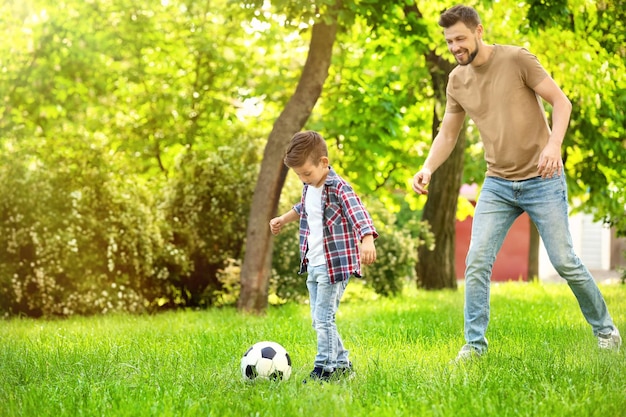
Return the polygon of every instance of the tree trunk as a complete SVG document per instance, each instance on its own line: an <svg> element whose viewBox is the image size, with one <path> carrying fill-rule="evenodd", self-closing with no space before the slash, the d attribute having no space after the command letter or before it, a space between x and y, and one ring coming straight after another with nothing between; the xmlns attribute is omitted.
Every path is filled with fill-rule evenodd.
<svg viewBox="0 0 626 417"><path fill-rule="evenodd" d="M535 225L531 219L530 224L530 240L528 260L528 281L533 281L538 280L539 269L539 261L540 239L538 231Z"/></svg>
<svg viewBox="0 0 626 417"><path fill-rule="evenodd" d="M418 286L427 289L457 288L457 280L455 266L456 213L457 203L462 176L466 134L464 128L460 133L455 149L445 163L433 174L429 189L428 198L423 211L422 219L428 221L435 236L435 247L432 252L425 246L419 246L418 251L418 262L416 268Z"/></svg>
<svg viewBox="0 0 626 417"><path fill-rule="evenodd" d="M247 230L245 254L241 271L241 290L238 302L238 310L260 314L265 312L268 302L268 286L271 269L272 249L273 242L269 227L269 220L276 215L279 199L286 178L287 170L283 163L284 150L292 136L304 126L321 94L331 62L333 45L336 38L337 26L335 18L330 25L321 20L313 26L308 56L295 92L274 124L266 145L259 175L252 201Z"/></svg>
<svg viewBox="0 0 626 417"><path fill-rule="evenodd" d="M466 132L464 127L460 133L455 148L449 158L433 174L429 188L429 192L421 219L428 221L435 236L435 247L432 252L423 246L418 246L418 262L416 266L417 286L427 289L457 288L457 283L455 267L455 233L457 200L462 179L466 138ZM436 101L433 112L433 126L432 137L436 136L441 120L438 115L437 108L445 105L446 98L445 94L449 73L455 66L431 51L427 58Z"/></svg>

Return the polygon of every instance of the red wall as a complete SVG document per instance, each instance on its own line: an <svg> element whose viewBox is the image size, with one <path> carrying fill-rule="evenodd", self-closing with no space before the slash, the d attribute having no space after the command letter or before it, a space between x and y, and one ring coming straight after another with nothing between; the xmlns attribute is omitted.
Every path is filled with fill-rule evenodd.
<svg viewBox="0 0 626 417"><path fill-rule="evenodd" d="M528 279L528 260L530 241L530 221L527 214L523 213L513 224L506 237L494 264L492 274L492 281L504 281L511 280ZM456 221L456 244L455 251L456 269L457 279L464 279L465 263L465 259L469 245L471 233L472 219L473 218L469 217L463 221Z"/></svg>

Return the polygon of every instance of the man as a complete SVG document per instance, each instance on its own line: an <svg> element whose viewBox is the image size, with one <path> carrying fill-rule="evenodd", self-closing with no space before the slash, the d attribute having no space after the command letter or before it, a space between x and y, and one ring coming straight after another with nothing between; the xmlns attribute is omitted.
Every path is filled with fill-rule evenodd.
<svg viewBox="0 0 626 417"><path fill-rule="evenodd" d="M466 343L459 352L457 360L471 359L486 353L488 345L485 335L488 325L491 270L497 253L512 223L521 213L526 212L536 225L554 267L571 288L602 349L619 350L622 341L609 313L605 302L592 276L574 252L568 224L567 192L561 156L561 146L569 121L572 104L534 56L525 49L513 46L488 45L483 42L484 29L476 10L465 6L455 6L441 14L439 22L449 49L459 64L450 74L447 87L447 104L442 124L423 167L413 178L413 190L419 194L426 194L431 175L449 156L455 145L466 114L474 121L481 135L487 167L486 177L475 211L470 245L466 260L464 321ZM551 128L546 118L541 98L553 107Z"/></svg>

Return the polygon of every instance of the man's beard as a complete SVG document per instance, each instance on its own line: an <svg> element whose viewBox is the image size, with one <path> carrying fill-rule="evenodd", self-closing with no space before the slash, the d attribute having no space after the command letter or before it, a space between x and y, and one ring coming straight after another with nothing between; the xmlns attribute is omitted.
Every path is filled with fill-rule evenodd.
<svg viewBox="0 0 626 417"><path fill-rule="evenodd" d="M459 62L457 59L458 64L462 66L469 65L476 57L479 52L479 45L477 40L475 40L475 46L476 46L475 50L468 55L468 60L465 62Z"/></svg>

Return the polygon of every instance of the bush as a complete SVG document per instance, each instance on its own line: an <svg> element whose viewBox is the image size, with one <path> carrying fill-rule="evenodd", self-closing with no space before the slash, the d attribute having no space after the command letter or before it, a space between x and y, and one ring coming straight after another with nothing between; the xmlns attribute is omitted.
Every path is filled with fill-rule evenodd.
<svg viewBox="0 0 626 417"><path fill-rule="evenodd" d="M0 313L7 315L45 316L104 313L114 311L138 312L177 306L204 306L232 303L238 287L233 281L242 255L257 166L256 148L251 141L245 146L223 147L204 156L188 150L179 159L175 176L162 188L156 180L151 185L158 193L151 192L148 185L137 176L126 175L115 155L92 143L76 141L72 150L40 149L45 158L4 155L0 170L0 291Z"/></svg>
<svg viewBox="0 0 626 417"><path fill-rule="evenodd" d="M148 301L143 289L152 287L151 280L158 275L154 264L155 256L160 252L162 243L152 213L152 202L146 189L137 181L114 174L115 161L95 147L88 146L80 152L55 155L53 150L46 157L47 163L26 158L7 158L0 168L0 192L3 197L0 202L0 311L5 314L22 314L32 316L41 316L101 313L111 311L143 311Z"/></svg>
<svg viewBox="0 0 626 417"><path fill-rule="evenodd" d="M377 261L372 265L362 267L363 278L367 286L372 288L378 294L385 296L392 296L401 292L405 284L415 280L415 265L417 261L417 246L432 241L432 235L426 223L412 220L401 226L397 225L396 216L390 212L378 201L372 200L364 203L373 218L375 226L379 234L379 238L375 241L377 253ZM308 295L305 283L306 278L297 274L300 260L299 253L298 223L294 222L283 229L281 233L274 238L274 246L272 262L272 276L270 282L270 292L274 292L279 297L284 299L299 300L305 299Z"/></svg>
<svg viewBox="0 0 626 417"><path fill-rule="evenodd" d="M370 200L365 203L374 220L379 236L376 240L377 259L374 264L363 267L363 274L365 282L374 289L376 293L385 296L391 296L399 294L406 284L416 281L415 266L418 261L417 256L417 249L419 245L425 244L433 238L427 223L411 219L403 225L398 225L396 215L388 210L379 202Z"/></svg>
<svg viewBox="0 0 626 417"><path fill-rule="evenodd" d="M302 301L308 299L308 293L306 285L306 276L298 274L300 265L299 238L298 234L299 226L298 222L294 222L285 226L279 235L274 237L273 251L272 256L272 271L270 279L270 294L275 294L278 298L286 300Z"/></svg>
<svg viewBox="0 0 626 417"><path fill-rule="evenodd" d="M247 220L257 175L256 150L252 145L223 147L205 156L191 151L182 155L177 164L176 176L171 180L165 192L162 213L168 250L159 263L168 271L169 291L159 303L164 306L183 306L204 307L223 302L227 284L221 277L226 269L232 272L233 260L241 260L247 228Z"/></svg>

